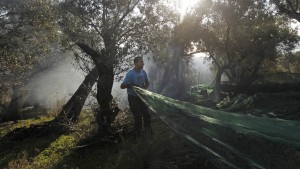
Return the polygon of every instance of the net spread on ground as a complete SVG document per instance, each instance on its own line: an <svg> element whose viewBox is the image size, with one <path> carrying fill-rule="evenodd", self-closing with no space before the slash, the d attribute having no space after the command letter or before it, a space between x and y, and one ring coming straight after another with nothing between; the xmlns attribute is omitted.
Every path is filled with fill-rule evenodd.
<svg viewBox="0 0 300 169"><path fill-rule="evenodd" d="M252 168L265 169L300 168L300 154L298 150L300 150L300 122L278 119L239 114L216 110L169 98L140 88L134 87L138 95L177 135L183 138L204 153L214 164L220 168Z"/></svg>

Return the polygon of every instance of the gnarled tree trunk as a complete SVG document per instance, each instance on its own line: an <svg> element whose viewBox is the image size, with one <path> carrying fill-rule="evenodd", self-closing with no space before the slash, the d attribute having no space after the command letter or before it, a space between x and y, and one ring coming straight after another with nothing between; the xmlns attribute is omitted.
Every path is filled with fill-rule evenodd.
<svg viewBox="0 0 300 169"><path fill-rule="evenodd" d="M96 119L99 126L101 126L104 124L109 124L114 121L115 118L118 113L119 108L113 108L112 101L112 97L111 93L113 84L114 76L113 68L113 64L107 64L102 53L100 53L94 50L87 45L81 43L77 43L78 46L86 53L91 56L91 57L96 65L97 69L98 69L99 77L97 84L97 100L100 108L98 110Z"/></svg>
<svg viewBox="0 0 300 169"><path fill-rule="evenodd" d="M97 119L98 124L111 124L114 120L115 114L112 109L111 106L112 98L113 98L111 94L113 83L114 74L113 73L113 69L106 68L102 68L100 69L101 73L99 74L101 74L98 80L97 87L97 100L100 107L99 111L97 112L97 116L96 121Z"/></svg>
<svg viewBox="0 0 300 169"><path fill-rule="evenodd" d="M91 91L93 86L96 82L99 76L98 70L95 66L85 78L84 80L77 90L69 100L63 107L60 113L56 119L55 118L54 122L62 122L65 120L70 120L74 122L76 122L77 121L81 111L88 96Z"/></svg>

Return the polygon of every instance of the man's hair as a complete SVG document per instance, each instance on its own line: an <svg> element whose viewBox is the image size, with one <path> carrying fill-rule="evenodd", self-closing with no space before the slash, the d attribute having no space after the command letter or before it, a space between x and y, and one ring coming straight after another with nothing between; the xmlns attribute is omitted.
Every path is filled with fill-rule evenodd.
<svg viewBox="0 0 300 169"><path fill-rule="evenodd" d="M134 60L134 64L138 62L140 60L142 60L142 57L135 57Z"/></svg>

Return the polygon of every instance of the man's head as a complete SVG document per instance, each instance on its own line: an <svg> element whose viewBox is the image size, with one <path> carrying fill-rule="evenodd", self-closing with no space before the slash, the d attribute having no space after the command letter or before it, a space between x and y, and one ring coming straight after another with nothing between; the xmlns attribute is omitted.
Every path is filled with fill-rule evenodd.
<svg viewBox="0 0 300 169"><path fill-rule="evenodd" d="M135 69L139 69L137 70L143 69L144 63L142 57L135 57L134 60Z"/></svg>

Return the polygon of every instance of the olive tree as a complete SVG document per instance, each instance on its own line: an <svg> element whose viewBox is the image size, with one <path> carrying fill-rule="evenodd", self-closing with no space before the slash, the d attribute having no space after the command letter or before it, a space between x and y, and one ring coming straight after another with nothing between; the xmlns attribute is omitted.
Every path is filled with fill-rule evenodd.
<svg viewBox="0 0 300 169"><path fill-rule="evenodd" d="M221 76L225 73L228 78L230 83L239 86L248 86L252 84L263 68L266 61L275 61L280 54L290 52L295 46L299 39L295 30L291 29L289 22L284 16L275 16L272 11L268 9L264 1L244 0L233 0L217 1L207 0L199 4L185 19L180 27L178 27L178 32L189 32L186 37L178 36L179 40L186 44L186 51L207 52L217 71L215 81L215 89L217 94L220 86ZM180 35L185 33L177 33ZM188 23L187 25L183 23Z"/></svg>
<svg viewBox="0 0 300 169"><path fill-rule="evenodd" d="M91 1L87 0L65 0L61 5L62 16L59 23L64 32L68 35L69 40L78 46L78 47L90 57L83 57L83 60L92 60L98 70L99 77L97 81L97 99L100 109L97 115L98 122L101 123L104 115L109 119L114 119L109 116L114 116L111 103L112 99L111 92L115 75L127 69L128 65L124 65L131 57L150 55L159 50L167 41L171 33L171 29L178 18L167 6L166 1L152 0L95 0Z"/></svg>

